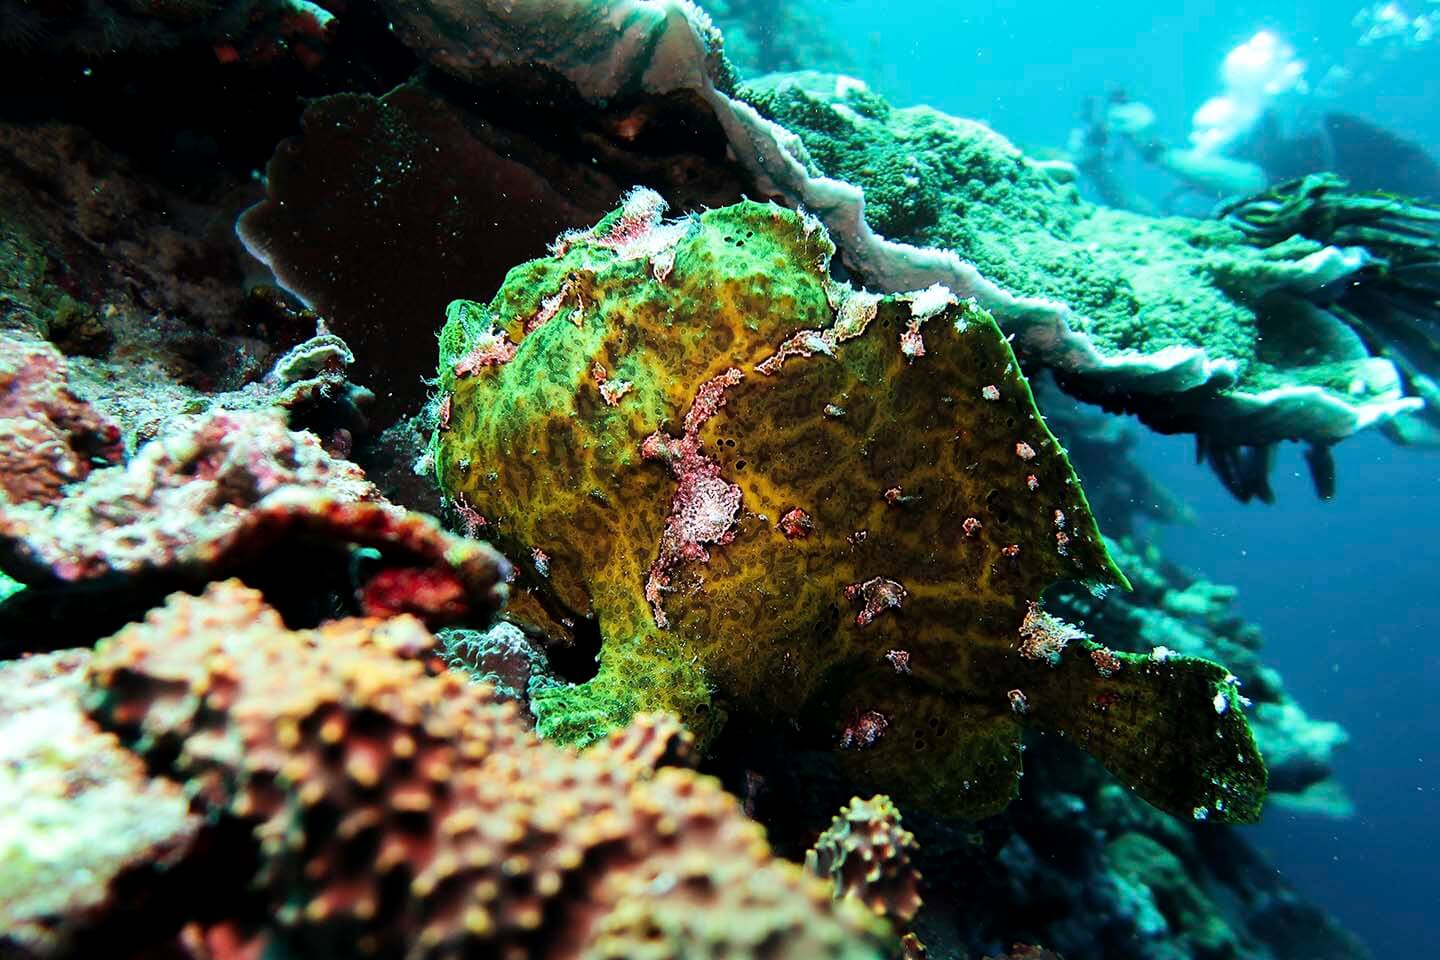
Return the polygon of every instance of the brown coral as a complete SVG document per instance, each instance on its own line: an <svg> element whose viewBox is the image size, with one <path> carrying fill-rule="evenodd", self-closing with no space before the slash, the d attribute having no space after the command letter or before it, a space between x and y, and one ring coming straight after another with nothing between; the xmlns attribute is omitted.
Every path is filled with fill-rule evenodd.
<svg viewBox="0 0 1440 960"><path fill-rule="evenodd" d="M635 715L629 725L612 732L607 738L590 749L587 757L638 772L655 770L665 766L693 767L699 760L693 736L674 715L663 713L643 713Z"/></svg>
<svg viewBox="0 0 1440 960"><path fill-rule="evenodd" d="M806 869L833 882L835 896L857 899L874 913L902 924L912 920L922 903L918 890L920 874L911 864L909 855L918 848L912 833L901 827L901 815L888 796L877 795L866 801L856 797L834 817L831 826L822 833L806 858Z"/></svg>
<svg viewBox="0 0 1440 960"><path fill-rule="evenodd" d="M123 453L118 427L68 390L65 360L48 342L11 335L0 335L0 492L14 503L52 503L60 498L62 486L82 480L90 473L93 461L119 463Z"/></svg>
<svg viewBox="0 0 1440 960"><path fill-rule="evenodd" d="M662 755L644 745L676 740L669 723L652 720L586 755L540 743L517 720L517 707L454 673L428 674L433 638L416 619L349 619L291 633L257 593L232 581L211 586L200 599L178 593L148 617L99 645L91 670L94 715L188 785L200 804L250 822L262 850L261 886L273 897L281 926L270 933L323 955L568 957L756 956L810 958L883 956L881 926L845 904L832 905L823 886L770 854L761 830L713 780L681 768L651 769L639 760Z"/></svg>

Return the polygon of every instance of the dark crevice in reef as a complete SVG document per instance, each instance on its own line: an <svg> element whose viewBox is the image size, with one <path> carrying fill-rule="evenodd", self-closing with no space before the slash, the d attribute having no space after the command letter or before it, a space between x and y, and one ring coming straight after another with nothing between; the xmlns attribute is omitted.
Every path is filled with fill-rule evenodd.
<svg viewBox="0 0 1440 960"><path fill-rule="evenodd" d="M181 930L188 926L194 931L218 925L235 934L259 931L270 910L250 879L259 871L258 846L251 841L251 824L224 815L200 831L186 857L174 866L145 863L121 872L112 882L112 896L125 906L79 932L61 957L77 958L102 956L122 960L182 960L196 955L182 945Z"/></svg>
<svg viewBox="0 0 1440 960"><path fill-rule="evenodd" d="M206 192L225 176L245 178L263 167L275 144L295 130L303 100L341 91L383 92L401 82L415 70L416 61L387 28L385 20L372 5L359 4L334 21L322 55L311 67L285 55L226 64L210 44L191 44L161 57L143 51L94 57L43 48L30 55L11 52L0 58L0 120L29 125L71 124L83 128L168 185L192 192Z"/></svg>
<svg viewBox="0 0 1440 960"><path fill-rule="evenodd" d="M0 660L13 659L28 653L42 653L74 647L89 647L131 622L139 621L170 592L183 591L199 595L215 570L198 575L171 572L116 579L78 590L71 583L55 589L35 585L0 602ZM220 574L237 577L262 593L291 629L312 628L327 620L358 614L352 570L363 566L363 556L336 549L331 545L300 542L287 545L283 559L274 551L263 551L257 556L228 565Z"/></svg>
<svg viewBox="0 0 1440 960"><path fill-rule="evenodd" d="M597 621L592 618L577 618L571 633L571 642L567 644L549 644L544 648L552 671L557 678L570 683L583 683L594 678L599 669L599 655L603 638Z"/></svg>

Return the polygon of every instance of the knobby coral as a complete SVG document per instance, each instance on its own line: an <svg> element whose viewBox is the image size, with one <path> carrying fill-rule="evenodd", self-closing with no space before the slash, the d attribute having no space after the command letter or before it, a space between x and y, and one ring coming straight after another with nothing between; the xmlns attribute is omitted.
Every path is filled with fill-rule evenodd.
<svg viewBox="0 0 1440 960"><path fill-rule="evenodd" d="M452 671L436 673L436 641L416 618L348 619L293 633L255 591L231 581L212 585L200 598L178 593L148 617L99 644L90 668L92 714L190 791L201 808L249 823L262 853L258 883L274 901L276 923L261 935L327 956L430 957L473 955L542 958L733 957L880 958L888 936L883 924L845 902L832 904L825 884L771 855L761 830L714 781L683 768L654 765L684 758L687 740L672 720L650 717L581 755L539 742L517 720L517 707Z"/></svg>
<svg viewBox="0 0 1440 960"><path fill-rule="evenodd" d="M903 924L913 919L922 902L919 893L920 874L911 864L911 855L917 847L913 835L901 825L901 814L888 797L878 794L867 801L856 797L836 815L830 827L822 833L806 857L806 868L833 881L836 897L854 897L874 912Z"/></svg>
<svg viewBox="0 0 1440 960"><path fill-rule="evenodd" d="M1008 344L987 313L940 286L885 298L836 283L827 273L833 248L819 222L772 204L745 203L666 223L653 194L638 189L594 229L561 237L551 257L516 267L490 304L453 303L441 341L440 387L450 415L436 431L436 470L447 493L477 509L509 556L545 558L525 566L515 614L563 645L596 627L602 639L599 674L582 685L537 692L534 706L543 735L581 742L596 739L640 709L676 710L707 744L728 711L791 719L813 739L830 739L857 780L939 809L979 815L1003 807L1017 788L1022 722L1070 735L1158 805L1188 815L1251 820L1263 792L1264 770L1239 710L1215 711L1213 701L1230 702L1223 669L1206 661L1117 656L1100 670L1078 632L1041 616L1034 602L1057 579L1120 583L1066 458L1037 412ZM597 365L632 387L619 398L604 396L592 373ZM468 357L507 343L495 363L476 367ZM904 672L886 658L892 649L906 652Z"/></svg>

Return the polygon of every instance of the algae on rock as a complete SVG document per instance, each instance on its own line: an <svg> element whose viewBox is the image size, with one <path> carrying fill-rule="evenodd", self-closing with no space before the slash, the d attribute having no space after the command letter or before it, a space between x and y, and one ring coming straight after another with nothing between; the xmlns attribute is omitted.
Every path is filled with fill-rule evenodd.
<svg viewBox="0 0 1440 960"><path fill-rule="evenodd" d="M441 338L440 409L434 456L440 483L523 568L514 614L564 644L590 623L602 639L599 672L585 683L537 693L534 705L542 735L591 742L641 709L677 711L706 743L730 712L791 721L818 741L836 744L853 778L938 810L981 816L1005 806L1018 787L1022 721L1073 737L1155 804L1181 814L1247 821L1257 815L1265 774L1223 667L1200 660L1153 661L1067 640L1080 634L1039 611L1039 593L1053 582L1125 583L1106 551L1067 459L1039 416L1009 345L988 314L941 287L883 298L834 282L827 269L834 249L819 222L778 206L748 202L667 223L659 196L639 188L593 230L562 235L549 257L514 268L491 304L454 303Z"/></svg>

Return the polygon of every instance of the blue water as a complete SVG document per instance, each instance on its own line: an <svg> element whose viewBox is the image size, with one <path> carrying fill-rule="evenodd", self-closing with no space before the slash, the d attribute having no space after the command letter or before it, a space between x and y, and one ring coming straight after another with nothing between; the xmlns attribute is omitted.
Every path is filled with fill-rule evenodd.
<svg viewBox="0 0 1440 960"><path fill-rule="evenodd" d="M1440 653L1435 611L1440 567L1440 453L1399 449L1377 435L1361 435L1337 447L1340 490L1335 503L1315 499L1297 447L1284 450L1275 475L1277 506L1236 504L1192 458L1191 439L1147 436L1139 454L1158 478L1193 505L1199 522L1159 534L1169 556L1217 581L1239 585L1238 612L1263 626L1267 658L1281 671L1291 692L1315 716L1342 722L1353 738L1337 759L1338 775L1357 803L1357 816L1343 822L1273 813L1249 832L1294 884L1330 909L1380 956L1433 956L1440 941L1440 887L1434 878L1440 835ZM1227 50L1266 27L1287 39L1317 79L1330 65L1348 66L1355 77L1328 103L1384 125L1437 153L1440 142L1440 44L1388 57L1375 48L1359 49L1352 18L1362 4L1329 0L1307 4L1012 2L970 5L931 1L853 0L825 7L843 31L866 79L897 103L928 103L947 112L983 119L1027 149L1062 146L1084 98L1118 86L1155 107L1162 136L1181 142L1194 109L1218 90L1216 71Z"/></svg>
<svg viewBox="0 0 1440 960"><path fill-rule="evenodd" d="M1379 956L1412 956L1415 944L1440 943L1440 892L1434 880L1435 851L1440 848L1440 712L1440 649L1436 643L1434 576L1440 565L1440 453L1402 450L1377 435L1360 435L1335 448L1341 489L1334 503L1315 499L1297 446L1285 450L1275 473L1277 506L1239 505L1192 463L1189 438L1147 438L1139 453L1161 481L1184 495L1199 517L1195 527L1165 531L1161 541L1174 559L1241 588L1237 611L1264 627L1266 658L1281 671L1292 694L1315 715L1342 723L1353 739L1337 753L1336 773L1357 804L1356 818L1338 821L1281 814L1268 816L1250 832L1297 887L1328 907Z"/></svg>

